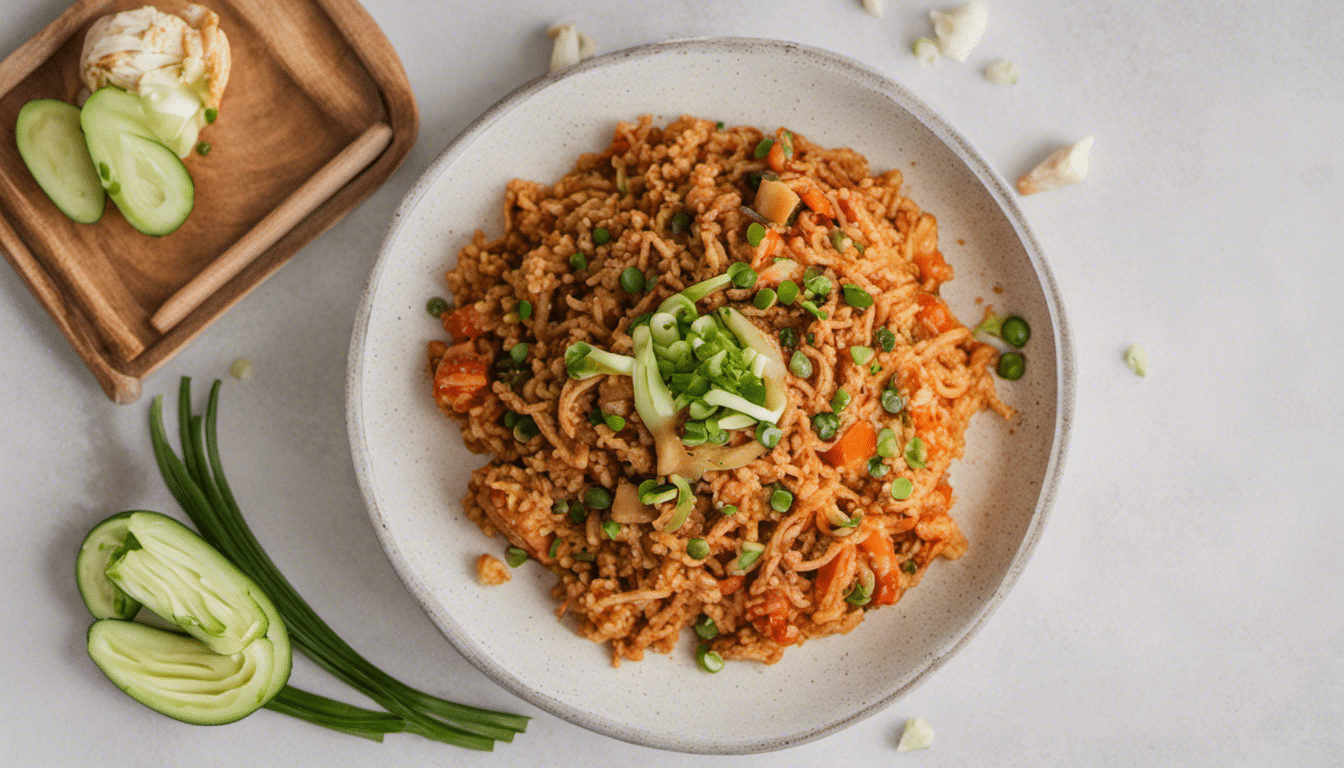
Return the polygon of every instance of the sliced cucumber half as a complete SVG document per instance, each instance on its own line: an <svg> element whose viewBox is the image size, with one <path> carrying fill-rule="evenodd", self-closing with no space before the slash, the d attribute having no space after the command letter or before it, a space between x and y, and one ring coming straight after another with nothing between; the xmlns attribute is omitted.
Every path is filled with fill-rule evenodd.
<svg viewBox="0 0 1344 768"><path fill-rule="evenodd" d="M75 221L87 224L97 222L103 214L106 198L81 127L81 111L72 105L52 99L38 99L26 103L19 112L16 123L16 142L21 158L41 188L63 214Z"/></svg>
<svg viewBox="0 0 1344 768"><path fill-rule="evenodd" d="M184 222L194 206L194 185L189 173L176 153L161 143L149 125L140 97L113 87L106 87L93 94L80 112L80 121L94 168L102 186L131 225L144 234L160 236L173 232Z"/></svg>
<svg viewBox="0 0 1344 768"><path fill-rule="evenodd" d="M132 619L138 612L142 604L129 596L107 578L105 571L110 562L121 554L126 544L131 512L124 512L108 518L91 530L82 544L77 558L76 571L77 584L85 604L96 619Z"/></svg>

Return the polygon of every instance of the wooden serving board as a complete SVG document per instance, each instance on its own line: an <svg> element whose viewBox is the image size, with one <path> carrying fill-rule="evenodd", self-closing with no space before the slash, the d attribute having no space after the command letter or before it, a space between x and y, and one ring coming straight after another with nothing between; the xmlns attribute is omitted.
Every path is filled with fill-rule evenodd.
<svg viewBox="0 0 1344 768"><path fill-rule="evenodd" d="M184 159L195 186L195 206L187 221L174 233L157 238L140 234L127 223L109 199L101 221L87 226L67 219L38 187L16 150L15 124L19 108L34 98L53 98L75 103L80 89L78 62L87 28L100 16L145 5L145 0L81 0L0 63L0 247L113 401L126 404L139 398L141 381L275 271L299 249L333 225L382 184L404 160L418 133L418 110L399 57L357 0L204 0L200 3L217 13L232 50L232 69L217 121L201 132L211 151ZM156 0L153 5L171 13L187 4L182 0Z"/></svg>

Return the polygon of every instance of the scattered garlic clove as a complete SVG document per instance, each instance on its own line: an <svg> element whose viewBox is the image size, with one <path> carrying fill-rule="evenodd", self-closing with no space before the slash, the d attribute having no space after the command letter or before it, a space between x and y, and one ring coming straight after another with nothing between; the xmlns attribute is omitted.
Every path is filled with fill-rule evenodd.
<svg viewBox="0 0 1344 768"><path fill-rule="evenodd" d="M997 59L986 66L984 75L989 81L997 85L1006 86L1014 85L1020 80L1021 70L1015 62L1005 59Z"/></svg>
<svg viewBox="0 0 1344 768"><path fill-rule="evenodd" d="M921 718L912 718L906 721L902 735L897 746L897 752L903 752L927 749L932 745L934 734L933 728L929 722Z"/></svg>
<svg viewBox="0 0 1344 768"><path fill-rule="evenodd" d="M940 54L939 45L933 40L926 37L920 37L913 42L912 51L917 59L922 64L929 65L936 62Z"/></svg>
<svg viewBox="0 0 1344 768"><path fill-rule="evenodd" d="M1057 150L1036 167L1018 179L1017 188L1020 194L1028 195L1054 189L1082 181L1087 176L1089 154L1094 140L1091 135L1071 145Z"/></svg>
<svg viewBox="0 0 1344 768"><path fill-rule="evenodd" d="M885 0L863 0L864 9L871 15L877 18L883 18L885 9Z"/></svg>
<svg viewBox="0 0 1344 768"><path fill-rule="evenodd" d="M986 28L988 19L988 7L979 0L973 0L964 6L947 12L935 10L930 12L941 53L958 62L965 62L971 51L980 41Z"/></svg>
<svg viewBox="0 0 1344 768"><path fill-rule="evenodd" d="M594 55L595 45L591 38L581 32L572 24L564 24L551 27L547 33L550 38L554 40L550 65L550 71L554 72L575 64Z"/></svg>

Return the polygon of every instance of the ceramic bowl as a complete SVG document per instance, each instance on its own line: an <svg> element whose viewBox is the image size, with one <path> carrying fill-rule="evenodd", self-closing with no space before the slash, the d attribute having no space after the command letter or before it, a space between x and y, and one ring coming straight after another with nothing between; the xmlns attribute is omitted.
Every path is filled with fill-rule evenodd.
<svg viewBox="0 0 1344 768"><path fill-rule="evenodd" d="M348 424L356 470L376 532L406 586L458 651L499 684L542 709L594 731L643 745L690 752L732 754L778 749L821 737L880 710L921 682L969 641L998 605L1025 566L1043 526L1060 475L1073 397L1073 365L1063 308L1044 256L1008 186L954 128L900 85L847 57L793 43L723 37L652 44L601 56L526 85L496 104L452 142L413 188L397 212L367 286L353 335L348 374ZM604 149L616 123L643 114L662 124L685 113L771 131L781 124L824 146L850 146L867 155L874 172L897 167L905 174L907 195L939 218L941 245L957 276L942 292L962 320L978 323L984 303L1023 315L1031 324L1027 372L1019 382L1001 382L1001 396L1019 411L1009 423L988 412L972 422L965 457L952 468L957 517L971 545L963 559L936 563L921 584L894 606L874 612L853 632L790 648L778 664L732 663L716 675L700 672L693 659L691 632L676 651L612 668L607 649L580 637L554 616L551 574L534 563L516 568L508 585L483 588L474 577L474 561L482 552L502 553L502 539L487 539L463 514L460 503L471 470L485 462L463 448L457 429L431 403L425 346L446 335L425 310L427 298L447 293L443 275L476 228L498 236L505 183L515 177L551 182L567 172L581 153Z"/></svg>

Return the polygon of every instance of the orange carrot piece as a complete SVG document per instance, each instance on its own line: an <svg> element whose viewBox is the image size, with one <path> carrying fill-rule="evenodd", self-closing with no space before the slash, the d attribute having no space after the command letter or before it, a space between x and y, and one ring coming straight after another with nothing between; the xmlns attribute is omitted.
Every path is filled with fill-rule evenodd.
<svg viewBox="0 0 1344 768"><path fill-rule="evenodd" d="M877 443L877 432L871 423L865 420L855 422L829 449L820 454L823 461L836 468L851 469L857 466L875 454Z"/></svg>
<svg viewBox="0 0 1344 768"><path fill-rule="evenodd" d="M900 583L895 551L892 541L883 531L875 530L858 545L866 555L875 579L870 605L877 606L894 604L900 595Z"/></svg>
<svg viewBox="0 0 1344 768"><path fill-rule="evenodd" d="M820 216L831 218L835 218L835 212L830 202L825 196L820 189L808 183L799 194L800 198L805 205Z"/></svg>

